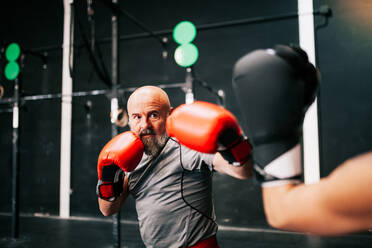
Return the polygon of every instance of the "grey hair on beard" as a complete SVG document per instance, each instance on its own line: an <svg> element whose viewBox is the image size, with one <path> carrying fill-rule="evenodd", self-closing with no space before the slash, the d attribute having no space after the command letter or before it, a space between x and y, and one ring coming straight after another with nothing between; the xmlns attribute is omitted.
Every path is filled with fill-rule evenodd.
<svg viewBox="0 0 372 248"><path fill-rule="evenodd" d="M144 153L150 157L151 158L152 158L156 157L165 145L169 137L166 132L163 135L156 137L153 139L143 139L142 141L144 145Z"/></svg>

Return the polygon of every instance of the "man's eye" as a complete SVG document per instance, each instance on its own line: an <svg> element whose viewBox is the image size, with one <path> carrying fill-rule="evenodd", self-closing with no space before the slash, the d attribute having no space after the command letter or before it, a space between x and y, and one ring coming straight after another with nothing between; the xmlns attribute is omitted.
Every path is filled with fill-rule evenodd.
<svg viewBox="0 0 372 248"><path fill-rule="evenodd" d="M134 121L135 120L139 120L140 118L140 116L133 116Z"/></svg>
<svg viewBox="0 0 372 248"><path fill-rule="evenodd" d="M156 113L151 113L150 116L150 118L155 119L156 119L160 116Z"/></svg>

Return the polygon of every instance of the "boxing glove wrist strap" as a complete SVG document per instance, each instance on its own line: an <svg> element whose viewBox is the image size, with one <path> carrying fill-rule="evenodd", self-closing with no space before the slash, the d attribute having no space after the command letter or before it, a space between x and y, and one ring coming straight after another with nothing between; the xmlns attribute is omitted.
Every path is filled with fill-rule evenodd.
<svg viewBox="0 0 372 248"><path fill-rule="evenodd" d="M261 185L263 187L277 186L285 184L294 183L300 183L302 174L301 153L300 146L298 143L297 145L274 160L262 168L262 167L257 164L254 164L253 168L255 172L256 179Z"/></svg>
<svg viewBox="0 0 372 248"><path fill-rule="evenodd" d="M99 179L97 184L96 191L96 192L99 198L112 202L116 200L119 195L123 192L123 183L125 175L124 171L118 167L114 165L110 165L108 166L104 166L102 169L102 176L100 181Z"/></svg>
<svg viewBox="0 0 372 248"><path fill-rule="evenodd" d="M232 146L225 150L219 151L223 158L227 161L234 166L241 166L245 164L251 157L251 146L247 138L241 137L240 141L236 143Z"/></svg>

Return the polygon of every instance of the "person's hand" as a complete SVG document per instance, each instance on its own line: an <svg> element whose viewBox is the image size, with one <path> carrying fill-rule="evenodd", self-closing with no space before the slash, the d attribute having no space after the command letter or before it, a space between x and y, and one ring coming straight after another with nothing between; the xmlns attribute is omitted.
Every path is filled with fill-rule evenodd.
<svg viewBox="0 0 372 248"><path fill-rule="evenodd" d="M213 153L220 152L224 159L230 163L237 166L242 165L250 159L251 147L248 141L244 136L238 122L232 113L225 109L217 105L207 102L197 101L190 104L184 104L175 109L168 118L166 127L169 136L174 137L182 144L194 150L205 153Z"/></svg>
<svg viewBox="0 0 372 248"><path fill-rule="evenodd" d="M99 154L97 166L98 176L97 191L97 195L101 198L108 201L113 201L123 192L123 183L125 172L133 171L139 163L142 157L144 149L142 141L131 131L127 131L118 135L107 143Z"/></svg>

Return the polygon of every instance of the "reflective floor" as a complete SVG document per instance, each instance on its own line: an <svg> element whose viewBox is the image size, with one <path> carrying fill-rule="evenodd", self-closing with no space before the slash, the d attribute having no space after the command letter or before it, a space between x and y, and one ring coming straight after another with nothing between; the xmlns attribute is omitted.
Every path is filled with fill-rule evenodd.
<svg viewBox="0 0 372 248"><path fill-rule="evenodd" d="M61 248L86 247L93 248L114 247L113 236L112 232L113 228L110 218L101 218L93 219L85 218L61 219L57 217L48 217L22 216L20 220L20 238L15 240L11 238L11 216L3 213L0 217L0 247L4 248L17 247L36 247L40 248L45 247ZM284 232L268 228L241 228L221 226L217 236L221 248L241 248L250 247L254 248L263 247L298 247L302 248L313 247L372 247L372 232L361 233L336 237L315 237L303 234ZM138 229L137 223L129 221L122 221L121 228L121 248L137 248L144 247Z"/></svg>

